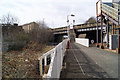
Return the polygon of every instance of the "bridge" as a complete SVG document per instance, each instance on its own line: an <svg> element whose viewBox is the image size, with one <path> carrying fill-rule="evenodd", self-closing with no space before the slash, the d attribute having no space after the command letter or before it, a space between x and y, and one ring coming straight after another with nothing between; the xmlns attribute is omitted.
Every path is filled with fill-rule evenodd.
<svg viewBox="0 0 120 80"><path fill-rule="evenodd" d="M99 79L118 80L118 77L120 80L120 71L119 69L120 65L119 60L120 54L118 54L120 49L120 24L119 26L120 18L119 20L120 14L120 5L116 3L112 3L112 5L107 3L103 3L99 0L96 4L97 14L97 23L91 24L86 24L74 25L73 29L72 29L75 34L76 34L75 41L73 42L70 41L71 38L65 39L61 42L53 49L44 54L38 58L39 62L39 68L40 76L43 78L49 78L51 79L56 78L63 79L68 78L72 78L86 80ZM113 41L111 42L117 41L117 47L114 48L117 50L117 53L102 49L106 47L103 44L103 37L104 31L103 33L104 27L106 28L106 32L105 34L107 37L107 47L112 46L110 45L111 41L110 43L111 40ZM61 27L63 28L59 28L53 29L54 34L57 35L67 35L67 27ZM92 35L96 38L97 47L93 47L89 47L89 39L91 39ZM90 37L87 40L85 37L84 39L78 38L80 33L81 34L82 34L85 33ZM111 36L112 34L112 36L116 35L118 36L113 39L112 39L109 36ZM117 11L112 13L111 14L112 11ZM100 11L98 10L99 8L100 5ZM116 6L117 4L117 8L116 10ZM99 45L100 47L99 49L98 47ZM100 14L97 13L101 12L100 13ZM111 44L114 45L114 43ZM91 35L88 34L93 34Z"/></svg>
<svg viewBox="0 0 120 80"><path fill-rule="evenodd" d="M91 31L91 30L97 30L97 27L96 27L97 23L94 23L94 24L79 24L79 25L75 25L73 27L74 30L77 30L78 32L83 32L83 31ZM67 26L66 27L55 28L55 29L53 29L54 34L67 34ZM101 24L99 23L99 27L101 27ZM99 28L100 29L100 28Z"/></svg>
<svg viewBox="0 0 120 80"><path fill-rule="evenodd" d="M96 40L97 38L96 39L97 23L93 23L93 24L78 24L78 25L74 25L72 30L74 31L77 39L79 37L80 38L79 36L80 36L81 34L86 34L85 38L88 38L91 41L91 40L94 40L96 44ZM67 26L66 27L55 28L55 29L52 29L54 35L54 34L56 39L59 39L57 37L61 36L60 39L62 36L67 35L68 32L67 32ZM99 34L100 34L100 31L101 31L101 24L100 23L98 24L99 28L98 29L99 29ZM107 32L105 31L105 24L104 24L104 28L103 29L104 32ZM100 35L99 35L100 36ZM100 41L99 42L100 42ZM90 43L91 44L91 43Z"/></svg>

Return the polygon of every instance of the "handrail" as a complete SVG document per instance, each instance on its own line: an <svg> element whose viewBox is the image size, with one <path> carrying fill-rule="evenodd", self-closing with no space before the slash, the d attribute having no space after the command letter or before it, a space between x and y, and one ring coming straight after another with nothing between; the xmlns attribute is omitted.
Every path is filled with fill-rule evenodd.
<svg viewBox="0 0 120 80"><path fill-rule="evenodd" d="M66 39L64 40L60 43L53 49L44 54L40 57L38 58L39 62L40 76L42 76L44 78L59 78L62 67L63 60L64 54L65 53L68 40L69 39ZM50 60L50 64L48 66L47 63L47 58L49 54L51 56ZM47 65L48 69L47 73L46 74L45 68Z"/></svg>

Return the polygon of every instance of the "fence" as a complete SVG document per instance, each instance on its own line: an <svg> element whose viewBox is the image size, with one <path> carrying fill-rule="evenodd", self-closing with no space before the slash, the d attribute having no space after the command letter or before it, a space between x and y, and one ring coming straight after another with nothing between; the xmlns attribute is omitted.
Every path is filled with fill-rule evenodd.
<svg viewBox="0 0 120 80"><path fill-rule="evenodd" d="M60 43L53 49L42 55L42 56L38 58L39 62L39 64L40 76L44 78L59 78L62 67L63 60L64 54L65 53L68 40L67 38L66 40L64 40Z"/></svg>

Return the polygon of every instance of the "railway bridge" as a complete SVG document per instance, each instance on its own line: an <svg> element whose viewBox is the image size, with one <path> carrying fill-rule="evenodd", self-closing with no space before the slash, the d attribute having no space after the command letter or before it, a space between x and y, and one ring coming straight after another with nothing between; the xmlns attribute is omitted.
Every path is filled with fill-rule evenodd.
<svg viewBox="0 0 120 80"><path fill-rule="evenodd" d="M93 39L96 44L97 34L96 36L97 30L97 23L92 23L94 24L83 24L75 25L73 26L73 30L76 36L76 38L82 38L80 37L84 38L87 38L91 41L91 39L92 41ZM66 35L67 37L67 26L65 27L63 27L52 29L53 31L54 36L55 34L55 39L58 39ZM99 36L101 36L100 31L101 33L101 25L99 22L98 26L99 26L98 30L99 32ZM104 24L103 33L106 33L106 28ZM100 41L102 39L99 39L99 43ZM90 45L91 43L90 41Z"/></svg>

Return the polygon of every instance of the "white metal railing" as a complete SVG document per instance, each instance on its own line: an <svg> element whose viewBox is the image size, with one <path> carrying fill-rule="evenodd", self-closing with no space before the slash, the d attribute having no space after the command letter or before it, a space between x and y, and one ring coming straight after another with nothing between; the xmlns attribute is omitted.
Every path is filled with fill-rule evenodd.
<svg viewBox="0 0 120 80"><path fill-rule="evenodd" d="M44 54L40 57L38 58L39 62L40 76L42 76L44 78L59 78L62 67L63 60L64 54L65 53L68 40L69 39L66 39L64 40L60 43L53 49ZM48 59L47 61L49 55L50 59L49 57L50 61L50 64L47 64ZM45 68L47 67L47 69L48 67L47 72Z"/></svg>

